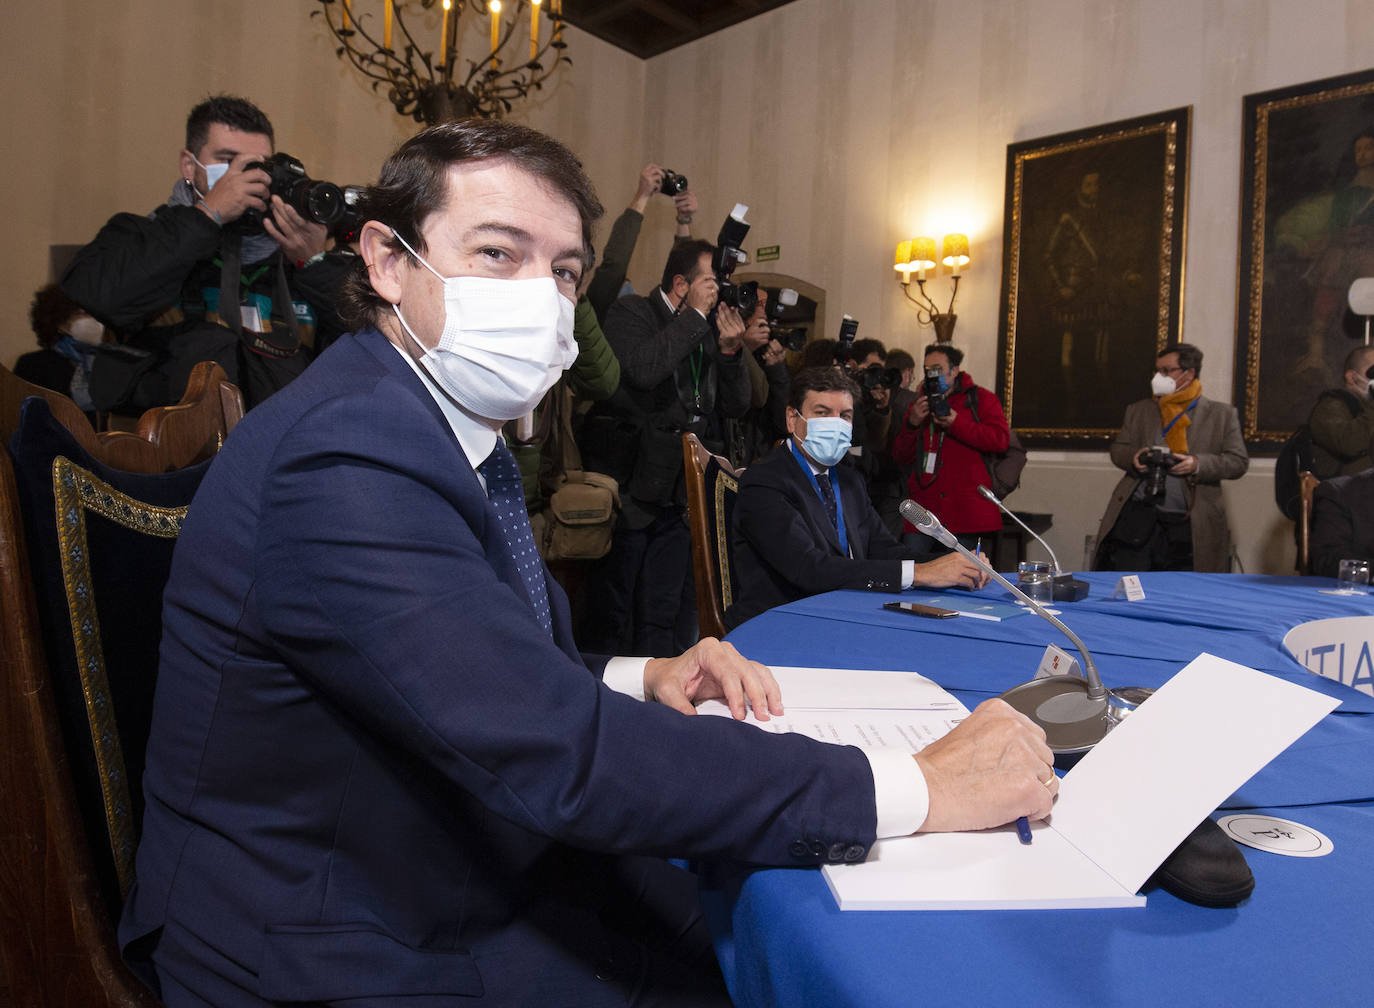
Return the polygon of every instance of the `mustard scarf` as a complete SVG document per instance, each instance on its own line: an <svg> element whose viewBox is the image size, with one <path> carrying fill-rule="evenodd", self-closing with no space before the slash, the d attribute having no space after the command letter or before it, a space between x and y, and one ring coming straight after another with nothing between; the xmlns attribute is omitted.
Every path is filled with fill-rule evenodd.
<svg viewBox="0 0 1374 1008"><path fill-rule="evenodd" d="M1191 419L1188 410L1201 396L1202 390L1200 381L1195 378L1188 386L1162 397L1158 401L1161 417L1161 424L1168 447L1175 454L1188 454L1187 430L1191 423Z"/></svg>

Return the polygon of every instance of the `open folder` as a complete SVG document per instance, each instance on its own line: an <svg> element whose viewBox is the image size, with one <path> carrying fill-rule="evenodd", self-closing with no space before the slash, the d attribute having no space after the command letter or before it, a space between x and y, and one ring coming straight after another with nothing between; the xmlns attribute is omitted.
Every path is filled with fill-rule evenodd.
<svg viewBox="0 0 1374 1008"><path fill-rule="evenodd" d="M1188 834L1247 780L1339 704L1339 700L1205 653L1191 662L1111 732L1064 777L1051 819L1032 824L1033 843L1023 846L1012 826L973 833L923 834L877 842L864 864L823 866L823 874L841 910L1012 909L1063 909L1144 906L1139 888ZM772 730L792 728L832 742L901 745L914 752L957 723L964 711L941 705L954 697L911 672L906 694L889 673L775 669L787 708L786 724L761 723ZM799 688L795 696L788 690L795 671Z"/></svg>

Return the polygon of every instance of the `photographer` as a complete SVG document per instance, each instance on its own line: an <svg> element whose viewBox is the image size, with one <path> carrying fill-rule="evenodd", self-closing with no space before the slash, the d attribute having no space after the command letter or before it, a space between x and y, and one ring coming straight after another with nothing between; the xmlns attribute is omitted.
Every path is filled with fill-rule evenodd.
<svg viewBox="0 0 1374 1008"><path fill-rule="evenodd" d="M585 299L591 304L599 323L604 325L607 311L620 295L649 201L655 193L670 196L673 200L676 217L675 243L691 239L691 224L698 207L697 197L687 185L687 178L650 162L640 172L634 198L612 225L599 261L585 292Z"/></svg>
<svg viewBox="0 0 1374 1008"><path fill-rule="evenodd" d="M273 156L273 131L267 116L246 100L221 94L194 107L186 123L186 146L179 155L180 176L167 203L145 217L121 212L110 220L91 243L77 253L62 280L63 291L118 335L128 350L99 355L93 369L92 391L98 408L134 413L178 400L195 363L214 359L239 386L250 408L299 374L309 362L316 327L337 333L336 299L347 262L325 260L329 232L282 199L262 163Z"/></svg>
<svg viewBox="0 0 1374 1008"><path fill-rule="evenodd" d="M855 414L863 421L862 453L856 460L863 475L872 504L887 528L895 537L900 536L903 523L898 508L904 495L907 481L903 476L904 469L894 459L893 448L906 411L916 398L900 387L901 373L883 363L876 362L851 373L861 392L861 403Z"/></svg>
<svg viewBox="0 0 1374 1008"><path fill-rule="evenodd" d="M1112 463L1126 472L1112 494L1099 529L1098 569L1135 571L1164 570L1229 571L1231 567L1231 537L1222 498L1220 480L1240 478L1247 471L1249 462L1235 407L1203 398L1199 377L1203 353L1191 344L1181 343L1159 354L1151 385L1153 396L1128 406L1121 430L1110 449Z"/></svg>
<svg viewBox="0 0 1374 1008"><path fill-rule="evenodd" d="M767 315L768 292L760 288L755 309L748 319L742 338L745 352L744 360L751 382L751 401L749 410L742 418L725 420L730 461L737 467L746 466L769 451L775 442L787 435L786 411L792 376L786 364L786 348L775 337Z"/></svg>
<svg viewBox="0 0 1374 1008"><path fill-rule="evenodd" d="M745 325L735 308L718 303L718 284L713 265L715 246L699 239L676 245L667 259L660 287L647 296L631 295L619 299L607 313L603 331L621 366L621 390L596 414L621 420L620 448L634 448L632 458L609 458L617 446L584 441L584 459L589 467L614 475L621 483L622 514L614 545L602 565L600 626L591 630L589 649L617 654L627 637L635 653L653 654L697 640L681 436L692 431L713 451L724 454L723 418L742 416L750 406L751 388L742 353Z"/></svg>
<svg viewBox="0 0 1374 1008"><path fill-rule="evenodd" d="M984 455L1006 452L1011 434L1001 404L993 393L977 386L961 368L963 352L947 344L932 344L924 350L925 381L915 401L906 412L905 421L893 444L893 458L899 466L913 466L908 484L908 496L935 515L968 549L974 549L980 538L999 532L1003 524L1000 510L977 491L980 486L991 486ZM902 541L933 556L948 550L906 523Z"/></svg>
<svg viewBox="0 0 1374 1008"><path fill-rule="evenodd" d="M1321 479L1360 472L1371 465L1370 442L1374 434L1374 346L1360 346L1351 351L1344 362L1342 387L1323 391L1309 417L1312 440L1312 471Z"/></svg>

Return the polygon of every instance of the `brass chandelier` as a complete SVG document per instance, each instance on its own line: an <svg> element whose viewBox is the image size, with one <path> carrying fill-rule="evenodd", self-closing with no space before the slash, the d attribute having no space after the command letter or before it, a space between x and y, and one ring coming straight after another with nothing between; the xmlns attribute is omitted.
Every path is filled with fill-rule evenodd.
<svg viewBox="0 0 1374 1008"><path fill-rule="evenodd" d="M540 89L561 63L572 63L564 53L562 0L485 0L317 0L321 8L311 13L322 18L339 45L335 53L372 81L374 91L382 89L399 112L427 125L467 117L498 118L512 110L512 102ZM489 26L489 49L482 58L466 60L466 74L460 74L460 24L465 16ZM441 26L432 49L426 50L405 22L405 10L409 7L414 20L437 5L443 10ZM515 40L523 25L528 25L528 52ZM550 22L541 33L541 16Z"/></svg>

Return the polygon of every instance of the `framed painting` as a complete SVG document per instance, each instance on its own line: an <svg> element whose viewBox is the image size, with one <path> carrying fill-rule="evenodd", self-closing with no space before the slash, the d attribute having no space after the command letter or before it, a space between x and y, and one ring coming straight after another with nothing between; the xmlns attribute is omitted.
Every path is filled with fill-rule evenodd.
<svg viewBox="0 0 1374 1008"><path fill-rule="evenodd" d="M1245 97L1235 395L1247 444L1259 452L1275 450L1306 419L1320 391L1341 384L1342 362L1351 349L1363 342L1364 320L1348 310L1347 295L1353 279L1374 275L1374 69L1251 95Z"/></svg>
<svg viewBox="0 0 1374 1008"><path fill-rule="evenodd" d="M1009 145L1007 155L998 391L1011 423L1027 446L1101 448L1116 434L1128 404L1147 395L1150 372L1158 349L1177 340L1181 325L1186 239L1188 164L1191 106Z"/></svg>

